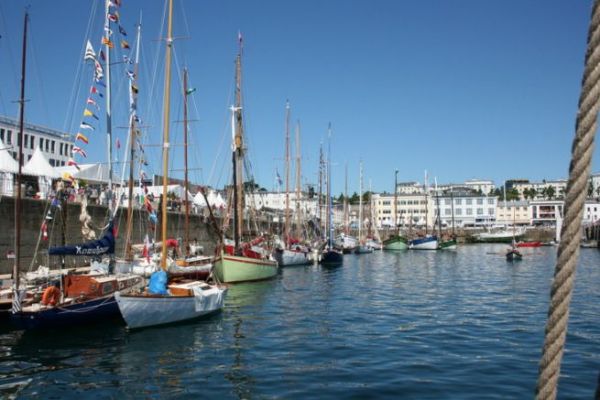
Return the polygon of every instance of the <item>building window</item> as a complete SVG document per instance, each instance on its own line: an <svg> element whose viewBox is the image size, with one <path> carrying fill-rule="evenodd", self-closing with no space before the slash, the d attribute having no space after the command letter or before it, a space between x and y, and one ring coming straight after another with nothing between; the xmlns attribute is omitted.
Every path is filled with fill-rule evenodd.
<svg viewBox="0 0 600 400"><path fill-rule="evenodd" d="M466 205L472 205L472 199L468 198L470 199L466 199Z"/></svg>
<svg viewBox="0 0 600 400"><path fill-rule="evenodd" d="M457 205L462 205L462 199L458 198L460 199L455 199L454 201L456 206Z"/></svg>
<svg viewBox="0 0 600 400"><path fill-rule="evenodd" d="M467 210L466 208L466 213L467 215L471 215L473 214L473 210L469 208Z"/></svg>
<svg viewBox="0 0 600 400"><path fill-rule="evenodd" d="M0 129L0 139L3 143L4 141L5 129L1 128Z"/></svg>
<svg viewBox="0 0 600 400"><path fill-rule="evenodd" d="M12 139L12 132L11 130L7 130L6 143L7 144L13 144Z"/></svg>
<svg viewBox="0 0 600 400"><path fill-rule="evenodd" d="M496 209L492 208L489 208L488 210L488 214L490 215L494 215L494 210Z"/></svg>
<svg viewBox="0 0 600 400"><path fill-rule="evenodd" d="M482 198L478 198L477 200L477 204L480 205L484 204L483 203L483 199Z"/></svg>
<svg viewBox="0 0 600 400"><path fill-rule="evenodd" d="M27 148L28 144L29 135L28 134L24 134L24 142L23 147L26 148Z"/></svg>
<svg viewBox="0 0 600 400"><path fill-rule="evenodd" d="M477 208L477 215L483 215L483 208Z"/></svg>
<svg viewBox="0 0 600 400"><path fill-rule="evenodd" d="M448 208L446 208L445 211L445 215L449 216L450 215L452 214L452 210Z"/></svg>
<svg viewBox="0 0 600 400"><path fill-rule="evenodd" d="M462 215L462 209L459 208L455 210L455 214L458 215Z"/></svg>
<svg viewBox="0 0 600 400"><path fill-rule="evenodd" d="M43 152L44 144L44 140L41 136L39 139L39 146L40 150L42 150Z"/></svg>
<svg viewBox="0 0 600 400"><path fill-rule="evenodd" d="M29 161L31 159L32 155L28 155L27 160Z"/></svg>
<svg viewBox="0 0 600 400"><path fill-rule="evenodd" d="M445 205L449 205L451 204L451 200L449 199L445 199L444 202Z"/></svg>
<svg viewBox="0 0 600 400"><path fill-rule="evenodd" d="M63 153L63 148L64 144L61 142L59 146L59 155L61 155L62 157Z"/></svg>
<svg viewBox="0 0 600 400"><path fill-rule="evenodd" d="M51 153L54 154L55 152L55 141L51 141Z"/></svg>
<svg viewBox="0 0 600 400"><path fill-rule="evenodd" d="M490 205L494 204L494 198L488 198L488 204Z"/></svg>

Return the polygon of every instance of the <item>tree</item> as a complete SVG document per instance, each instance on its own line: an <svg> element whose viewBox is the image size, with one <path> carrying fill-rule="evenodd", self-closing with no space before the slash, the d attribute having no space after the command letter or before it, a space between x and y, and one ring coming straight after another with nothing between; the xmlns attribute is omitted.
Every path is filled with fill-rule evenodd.
<svg viewBox="0 0 600 400"><path fill-rule="evenodd" d="M548 186L546 189L546 194L548 199L550 200L554 197L556 193L555 192L555 188L552 186Z"/></svg>
<svg viewBox="0 0 600 400"><path fill-rule="evenodd" d="M337 202L341 204L342 203L344 202L344 196L342 192L338 197L337 200Z"/></svg>
<svg viewBox="0 0 600 400"><path fill-rule="evenodd" d="M352 204L357 204L359 201L359 197L357 193L355 191L349 199L349 203Z"/></svg>
<svg viewBox="0 0 600 400"><path fill-rule="evenodd" d="M506 192L506 197L507 201L519 200L520 198L520 196L518 191L516 188L512 188Z"/></svg>
<svg viewBox="0 0 600 400"><path fill-rule="evenodd" d="M594 192L594 188L593 181L590 179L588 183L587 190L587 196L588 198L592 197Z"/></svg>

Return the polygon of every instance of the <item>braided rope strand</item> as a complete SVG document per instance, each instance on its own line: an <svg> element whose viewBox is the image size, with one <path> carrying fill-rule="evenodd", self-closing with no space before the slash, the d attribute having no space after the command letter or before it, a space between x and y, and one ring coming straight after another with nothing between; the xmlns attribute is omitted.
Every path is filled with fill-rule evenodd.
<svg viewBox="0 0 600 400"><path fill-rule="evenodd" d="M565 200L563 229L561 235L556 264L547 321L545 329L545 337L536 390L536 399L555 399L557 394L557 386L560 373L560 366L563 354L569 315L569 308L573 288L580 243L580 230L590 171L597 125L597 115L600 108L600 19L600 0L594 2L588 36L588 44L576 125L576 132L572 147L572 154Z"/></svg>

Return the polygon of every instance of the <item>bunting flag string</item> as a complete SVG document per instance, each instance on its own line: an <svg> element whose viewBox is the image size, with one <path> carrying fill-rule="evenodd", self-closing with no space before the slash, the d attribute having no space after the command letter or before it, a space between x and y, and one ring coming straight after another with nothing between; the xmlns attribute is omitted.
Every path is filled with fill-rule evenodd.
<svg viewBox="0 0 600 400"><path fill-rule="evenodd" d="M85 110L84 108L84 115L85 117L90 116L96 119L96 120L100 120L99 119L93 112L86 108Z"/></svg>
<svg viewBox="0 0 600 400"><path fill-rule="evenodd" d="M96 54L89 40L88 39L86 46L86 48L84 56L84 61L96 60Z"/></svg>
<svg viewBox="0 0 600 400"><path fill-rule="evenodd" d="M125 40L121 40L121 47L124 49L130 49L130 47L127 41Z"/></svg>
<svg viewBox="0 0 600 400"><path fill-rule="evenodd" d="M127 34L124 28L120 25L119 24L118 28L121 35L126 36L127 36Z"/></svg>
<svg viewBox="0 0 600 400"><path fill-rule="evenodd" d="M73 166L79 170L80 170L80 168L77 162L71 158L69 158L68 162L67 160L67 165L69 166Z"/></svg>
<svg viewBox="0 0 600 400"><path fill-rule="evenodd" d="M98 110L100 110L100 108L96 101L92 98L91 97L87 99L87 104L91 104L92 105Z"/></svg>
<svg viewBox="0 0 600 400"><path fill-rule="evenodd" d="M74 146L72 149L72 154L78 154L85 158L87 158L87 153L81 148L77 146Z"/></svg>

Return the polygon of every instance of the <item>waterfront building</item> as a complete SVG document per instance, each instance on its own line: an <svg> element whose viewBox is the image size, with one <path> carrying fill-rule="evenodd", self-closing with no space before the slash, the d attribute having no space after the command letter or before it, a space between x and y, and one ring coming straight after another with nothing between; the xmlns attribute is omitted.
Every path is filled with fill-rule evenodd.
<svg viewBox="0 0 600 400"><path fill-rule="evenodd" d="M20 164L24 165L30 160L36 148L40 148L43 154L51 166L65 166L71 156L73 145L72 136L66 133L25 122L23 136L23 159ZM4 116L0 116L0 140L8 150L10 155L16 160L20 143L18 121Z"/></svg>
<svg viewBox="0 0 600 400"><path fill-rule="evenodd" d="M373 194L373 202L375 214L374 220L375 224L378 228L387 227L393 227L397 225L405 228L410 226L417 227L424 227L427 222L428 227L433 227L434 217L434 211L432 205L432 196L421 193L401 194L399 193L397 197L397 215L394 215L394 194Z"/></svg>
<svg viewBox="0 0 600 400"><path fill-rule="evenodd" d="M564 200L530 200L531 214L531 225L548 225L555 226L557 216L563 216Z"/></svg>
<svg viewBox="0 0 600 400"><path fill-rule="evenodd" d="M528 201L498 201L496 211L496 224L507 225L520 225L522 226L531 224L532 217L532 212L531 207Z"/></svg>
<svg viewBox="0 0 600 400"><path fill-rule="evenodd" d="M246 208L251 207L257 210L268 209L285 212L285 192L279 192L257 191L257 192L245 194L245 202ZM296 204L298 203L300 210L304 216L312 217L318 215L318 202L316 197L310 198L306 193L302 193L298 202L296 200L296 192L289 192L289 206L292 213L296 211Z"/></svg>
<svg viewBox="0 0 600 400"><path fill-rule="evenodd" d="M486 196L472 190L455 191L438 191L439 198L433 196L434 214L434 219L441 214L441 222L443 226L452 226L454 218L454 227L461 227L484 226L496 223L496 212L498 200L496 196Z"/></svg>
<svg viewBox="0 0 600 400"><path fill-rule="evenodd" d="M567 179L559 179L555 180L544 180L541 182L530 182L527 180L514 180L509 188L507 180L507 191L513 188L517 190L519 194L520 200L527 200L526 192L534 190L535 192L535 199L544 200L542 199L552 200L552 198L557 199L563 199L566 191ZM552 187L552 196L548 196L548 189Z"/></svg>
<svg viewBox="0 0 600 400"><path fill-rule="evenodd" d="M479 179L471 179L464 182L464 186L476 192L478 192L484 195L488 195L492 193L495 189L495 185L494 185L493 181L489 180Z"/></svg>

